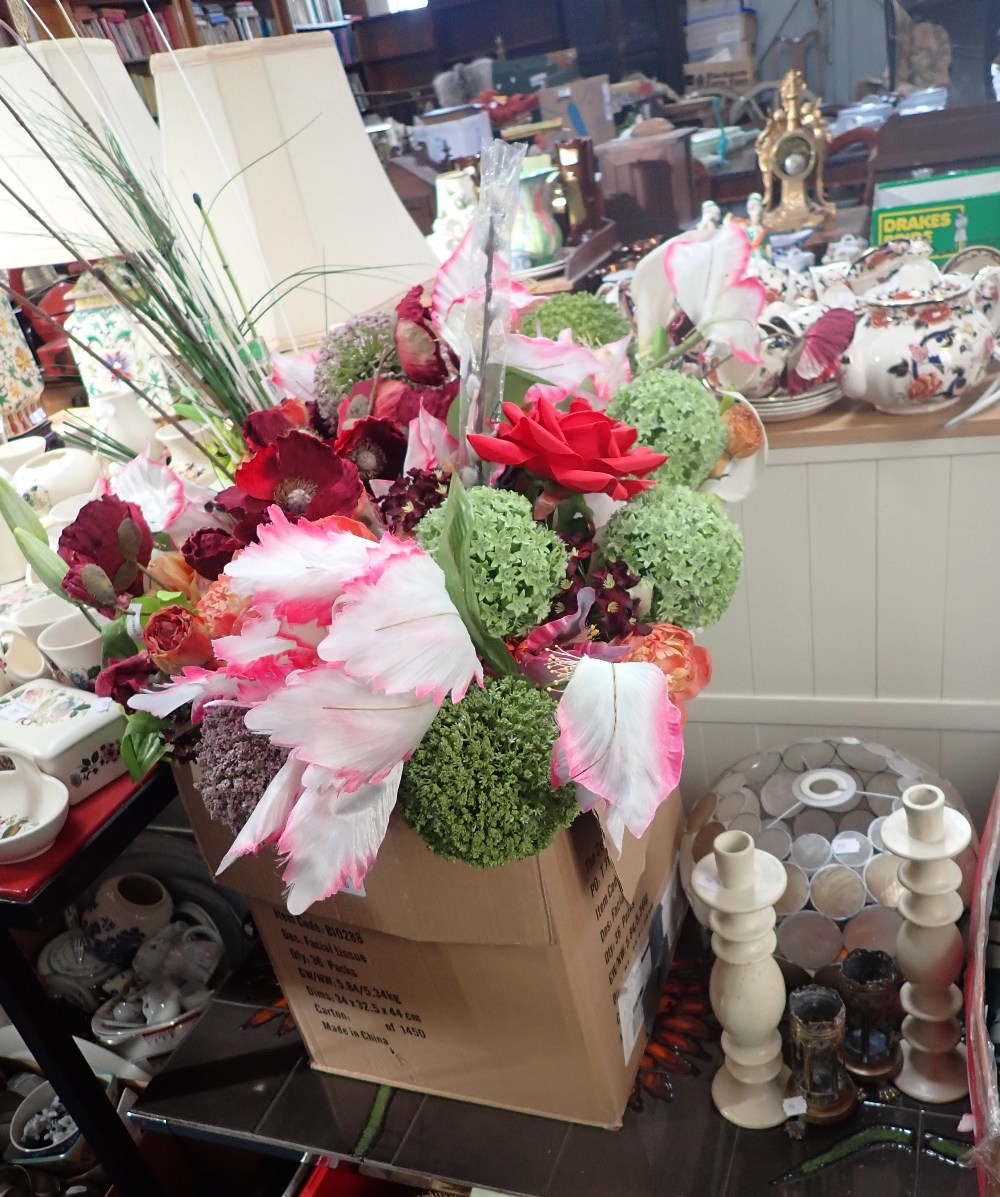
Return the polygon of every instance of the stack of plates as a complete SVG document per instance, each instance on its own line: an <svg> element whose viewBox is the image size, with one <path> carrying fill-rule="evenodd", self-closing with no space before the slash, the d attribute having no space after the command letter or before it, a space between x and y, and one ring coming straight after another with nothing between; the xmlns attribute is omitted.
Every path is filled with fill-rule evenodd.
<svg viewBox="0 0 1000 1197"><path fill-rule="evenodd" d="M842 395L836 383L827 383L822 386L794 397L778 395L774 397L749 400L764 423L772 423L788 421L816 414L835 403Z"/></svg>

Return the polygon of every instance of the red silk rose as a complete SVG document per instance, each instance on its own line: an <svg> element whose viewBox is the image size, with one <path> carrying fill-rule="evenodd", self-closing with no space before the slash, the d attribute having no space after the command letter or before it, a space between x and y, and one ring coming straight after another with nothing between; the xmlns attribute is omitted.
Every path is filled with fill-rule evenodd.
<svg viewBox="0 0 1000 1197"><path fill-rule="evenodd" d="M151 616L143 632L143 641L154 664L165 673L177 673L187 666L204 666L213 656L212 643L203 620L199 615L181 606L171 605L162 608Z"/></svg>
<svg viewBox="0 0 1000 1197"><path fill-rule="evenodd" d="M587 493L604 492L614 499L625 500L654 485L653 481L643 477L666 462L667 456L643 447L633 448L637 437L636 430L591 408L585 399L573 399L568 412L561 411L540 394L533 407L526 411L512 403L503 403L503 413L508 423L501 426L496 436L470 434L467 440L482 459L510 466L519 466L544 479L552 480L568 492Z"/></svg>

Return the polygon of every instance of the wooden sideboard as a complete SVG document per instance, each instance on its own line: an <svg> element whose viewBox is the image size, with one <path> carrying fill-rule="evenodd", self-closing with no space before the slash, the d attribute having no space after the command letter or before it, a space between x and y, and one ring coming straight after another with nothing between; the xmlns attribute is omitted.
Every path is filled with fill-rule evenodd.
<svg viewBox="0 0 1000 1197"><path fill-rule="evenodd" d="M955 784L981 827L1000 763L1000 408L985 413L946 433L942 426L960 407L920 416L894 417L844 402L807 420L770 426L770 461L758 491L731 512L743 529L747 561L734 601L723 619L698 638L713 651L714 680L689 708L683 790L687 801L696 799L717 776L743 755L812 735L854 735L890 745L923 760Z"/></svg>

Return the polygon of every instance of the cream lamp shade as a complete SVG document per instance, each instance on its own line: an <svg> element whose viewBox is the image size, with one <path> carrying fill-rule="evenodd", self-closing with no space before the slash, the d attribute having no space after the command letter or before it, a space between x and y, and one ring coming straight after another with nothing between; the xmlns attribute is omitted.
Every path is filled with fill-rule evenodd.
<svg viewBox="0 0 1000 1197"><path fill-rule="evenodd" d="M272 349L315 346L328 327L354 314L386 304L415 283L429 281L438 263L390 184L367 135L333 39L326 31L184 50L151 58L168 186L175 203L198 193L207 210L235 279L256 320L267 301L253 308L268 292L282 301L257 321L258 330ZM302 286L289 290L296 272L344 271L305 279Z"/></svg>
<svg viewBox="0 0 1000 1197"><path fill-rule="evenodd" d="M59 39L0 49L0 91L37 134L98 211L106 211L101 182L81 164L70 142L85 136L70 108L71 103L104 142L112 136L134 171L143 181L161 176L159 132L111 42L100 39ZM84 256L91 258L113 252L111 239L8 110L0 105L0 171L3 181L29 201L43 219L66 235ZM0 188L0 268L41 266L71 261L74 256L59 239L50 235L7 191ZM48 82L39 64L51 75L65 96Z"/></svg>

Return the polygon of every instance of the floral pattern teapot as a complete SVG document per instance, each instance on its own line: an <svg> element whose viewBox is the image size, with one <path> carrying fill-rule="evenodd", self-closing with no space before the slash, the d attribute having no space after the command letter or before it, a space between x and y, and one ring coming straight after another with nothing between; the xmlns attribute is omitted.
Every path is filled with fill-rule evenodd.
<svg viewBox="0 0 1000 1197"><path fill-rule="evenodd" d="M867 402L882 411L897 414L912 414L949 407L982 380L995 350L1000 329L1000 268L986 267L974 277L942 273L931 260L928 243L902 239L877 246L857 260L847 273L847 283L857 297L860 316L852 343L840 360L839 383L846 396Z"/></svg>

